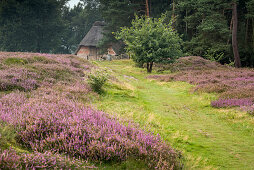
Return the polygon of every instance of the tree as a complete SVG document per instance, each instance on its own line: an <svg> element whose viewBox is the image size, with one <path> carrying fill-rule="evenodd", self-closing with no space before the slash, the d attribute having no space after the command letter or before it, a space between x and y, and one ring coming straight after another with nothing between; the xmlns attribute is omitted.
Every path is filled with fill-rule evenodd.
<svg viewBox="0 0 254 170"><path fill-rule="evenodd" d="M63 29L63 23L61 17L61 12L62 8L66 2L66 0L43 0L45 1L37 0L2 0L0 3L0 42L1 50L10 51L20 51L43 52L51 52L55 47L60 45L60 36Z"/></svg>
<svg viewBox="0 0 254 170"><path fill-rule="evenodd" d="M184 50L192 55L197 55L205 57L207 56L211 57L215 57L223 53L227 57L231 57L230 50L230 43L227 43L230 38L230 32L228 24L228 14L230 14L230 10L227 11L226 9L231 7L226 0L178 0L175 9L177 17L176 24L176 29L183 35L184 39Z"/></svg>
<svg viewBox="0 0 254 170"><path fill-rule="evenodd" d="M105 33L103 41L100 43L102 47L103 46L108 43L116 41L116 40L112 32L115 32L120 31L120 28L126 26L131 26L131 22L135 17L135 15L141 16L148 15L151 17L159 17L164 11L165 13L167 9L170 5L169 0L123 0L119 1L113 0L98 0L100 3L99 7L104 20L107 24L105 28Z"/></svg>
<svg viewBox="0 0 254 170"><path fill-rule="evenodd" d="M254 0L179 0L173 0L176 4L175 9L176 20L175 25L176 30L183 35L184 45L184 51L192 55L198 55L207 58L221 59L220 61L222 64L231 62L236 57L235 64L239 66L239 62L243 66L254 66L254 49L252 45L253 43L253 23ZM172 16L172 13L169 8L168 16ZM239 22L233 22L232 18L236 18ZM238 51L239 55L237 55L236 44L238 45ZM232 4L236 5L234 9ZM233 17L235 13L237 16ZM224 56L223 58L217 56ZM237 27L237 29L233 29Z"/></svg>
<svg viewBox="0 0 254 170"><path fill-rule="evenodd" d="M56 53L74 53L78 46L80 42L88 32L92 26L95 21L100 21L103 19L102 18L99 11L99 5L97 1L95 0L83 0L83 1L79 3L72 8L64 7L63 9L64 31L62 32L61 41L61 46L57 49Z"/></svg>
<svg viewBox="0 0 254 170"><path fill-rule="evenodd" d="M100 42L100 46L103 47L108 44L117 41L112 33L115 32L120 31L120 27L128 26L132 25L131 24L132 19L134 19L134 13L138 13L140 6L138 3L135 3L135 0L129 1L131 0L123 0L119 1L111 0L99 0L100 2L100 11L107 25L105 27L104 37L102 41Z"/></svg>
<svg viewBox="0 0 254 170"><path fill-rule="evenodd" d="M166 24L164 21L166 20L166 16L164 14L161 18L157 19L156 18L152 19L147 17L140 17L136 16L135 20L132 21L132 25L130 28L124 27L116 35L116 39L121 39L125 42L127 51L132 54L132 58L136 63L141 64L147 63L146 64L148 74L152 72L152 68L154 63L171 63L175 61L178 57L182 56L181 47L181 40L178 35L171 26L172 22Z"/></svg>
<svg viewBox="0 0 254 170"><path fill-rule="evenodd" d="M238 20L237 7L237 3L235 2L233 2L232 15L233 30L232 31L232 44L234 56L235 66L239 68L240 66L241 68L241 64L238 48L237 36Z"/></svg>

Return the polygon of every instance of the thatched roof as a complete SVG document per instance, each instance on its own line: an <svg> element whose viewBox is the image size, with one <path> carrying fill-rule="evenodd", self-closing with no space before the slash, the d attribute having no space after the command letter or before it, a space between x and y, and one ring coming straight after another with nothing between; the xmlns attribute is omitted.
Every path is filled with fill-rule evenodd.
<svg viewBox="0 0 254 170"><path fill-rule="evenodd" d="M80 43L78 48L75 53L76 56L79 50L82 46L93 47L97 47L99 42L103 37L103 33L104 31L103 29L106 24L102 21L96 21L93 25L92 27ZM115 43L111 43L107 45L111 45L114 51L118 54L120 53L120 50L123 45L123 43L122 42L119 42Z"/></svg>
<svg viewBox="0 0 254 170"><path fill-rule="evenodd" d="M105 25L105 23L104 22L96 21L93 25L89 32L87 34L80 43L79 46L92 46L96 47L101 39L103 38L103 28Z"/></svg>

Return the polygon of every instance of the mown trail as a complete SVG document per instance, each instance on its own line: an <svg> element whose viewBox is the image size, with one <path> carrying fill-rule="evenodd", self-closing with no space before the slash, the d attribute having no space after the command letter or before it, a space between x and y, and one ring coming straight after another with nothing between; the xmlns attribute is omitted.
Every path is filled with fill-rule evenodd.
<svg viewBox="0 0 254 170"><path fill-rule="evenodd" d="M100 109L123 118L131 119L140 124L141 127L145 127L161 135L163 139L170 143L176 148L183 152L185 169L254 169L254 118L243 112L231 109L215 109L210 106L210 101L216 98L216 94L199 94L191 92L192 85L182 82L176 82L162 83L157 81L146 79L147 74L141 69L135 68L133 63L129 61L114 61L112 62L96 62L100 66L105 67L111 70L113 75L119 80L108 84L106 88L106 93L96 105Z"/></svg>

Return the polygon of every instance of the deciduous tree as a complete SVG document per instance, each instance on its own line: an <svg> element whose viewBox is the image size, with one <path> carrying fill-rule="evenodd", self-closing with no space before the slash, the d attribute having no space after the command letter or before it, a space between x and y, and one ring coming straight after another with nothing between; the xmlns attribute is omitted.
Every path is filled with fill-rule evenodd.
<svg viewBox="0 0 254 170"><path fill-rule="evenodd" d="M166 18L163 14L162 18L156 19L157 18L152 19L147 17L140 17L136 16L135 20L132 21L132 26L129 28L125 27L121 29L121 32L117 33L117 39L121 39L125 42L127 51L132 54L132 58L136 63L141 64L146 64L148 74L152 72L152 68L154 63L171 63L175 61L178 57L182 56L181 47L181 40L176 32L172 29L172 22L166 24L165 22Z"/></svg>

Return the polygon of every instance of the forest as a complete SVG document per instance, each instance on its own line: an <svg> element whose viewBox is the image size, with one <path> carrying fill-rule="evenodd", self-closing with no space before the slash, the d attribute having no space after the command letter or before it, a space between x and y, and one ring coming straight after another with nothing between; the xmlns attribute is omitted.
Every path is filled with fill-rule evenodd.
<svg viewBox="0 0 254 170"><path fill-rule="evenodd" d="M182 50L186 56L192 55L197 56L201 56L206 59L217 61L223 64L235 64L236 67L254 67L254 0L153 0L82 0L71 9L67 4L68 0L2 0L0 3L0 51L7 51L36 52L70 54L75 52L79 43L89 30L95 21L105 21L107 24L104 38L100 45L102 46L110 41L116 41L113 33L121 30L121 27L130 26L133 19L137 16L148 16L151 18L158 18L165 14L167 19L165 23L173 19L172 27L177 31L183 41L181 45Z"/></svg>

